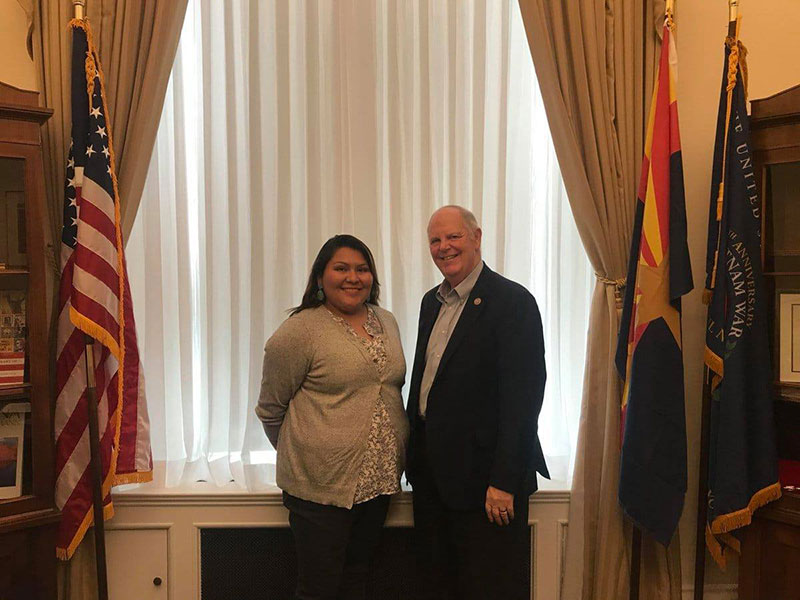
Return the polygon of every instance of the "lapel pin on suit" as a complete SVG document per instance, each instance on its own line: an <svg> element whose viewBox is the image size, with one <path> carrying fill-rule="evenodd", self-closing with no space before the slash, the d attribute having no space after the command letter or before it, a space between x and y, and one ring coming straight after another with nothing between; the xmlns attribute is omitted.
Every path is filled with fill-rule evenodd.
<svg viewBox="0 0 800 600"><path fill-rule="evenodd" d="M473 302L475 306L476 305L477 306L481 304L482 300L480 297L476 297Z"/></svg>

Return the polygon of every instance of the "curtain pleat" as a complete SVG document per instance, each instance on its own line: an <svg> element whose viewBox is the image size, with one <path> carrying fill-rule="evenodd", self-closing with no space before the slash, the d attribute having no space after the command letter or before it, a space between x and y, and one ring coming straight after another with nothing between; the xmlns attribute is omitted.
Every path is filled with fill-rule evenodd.
<svg viewBox="0 0 800 600"><path fill-rule="evenodd" d="M663 18L664 3L627 0L584 0L564 3L557 0L519 0L533 61L539 77L544 105L579 235L598 278L591 304L580 424L570 506L563 600L604 600L629 596L630 526L625 522L617 499L619 477L621 384L613 362L620 316L616 286L607 282L625 278L643 142L645 107L651 95L657 35L654 24ZM644 536L640 598L677 600L681 593L679 542L677 533L668 551Z"/></svg>
<svg viewBox="0 0 800 600"><path fill-rule="evenodd" d="M91 23L104 72L111 124L113 133L122 208L123 229L125 234L129 232L136 214L158 124L164 95L179 37L187 0L166 2L131 0L96 0L88 3L87 16ZM34 57L43 104L54 109L53 117L44 126L42 134L45 157L45 174L52 240L60 240L64 174L66 152L70 137L70 31L66 25L73 16L71 3L37 0L34 5L34 30L33 37Z"/></svg>

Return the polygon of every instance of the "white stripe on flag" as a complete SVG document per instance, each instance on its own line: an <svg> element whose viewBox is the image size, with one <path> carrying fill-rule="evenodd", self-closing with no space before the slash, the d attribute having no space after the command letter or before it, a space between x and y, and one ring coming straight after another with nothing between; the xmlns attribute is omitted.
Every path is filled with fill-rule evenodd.
<svg viewBox="0 0 800 600"><path fill-rule="evenodd" d="M116 221L114 202L105 189L88 177L85 177L82 186L81 195L84 200L90 202L107 216L111 223L115 223Z"/></svg>
<svg viewBox="0 0 800 600"><path fill-rule="evenodd" d="M106 387L103 391L98 405L98 421L99 438L101 441L109 426L109 411L108 390L112 383L111 379L107 378ZM101 391L96 390L96 394Z"/></svg>
<svg viewBox="0 0 800 600"><path fill-rule="evenodd" d="M57 341L56 357L60 357L66 344L70 338L72 332L75 328L70 319L69 315L70 313L71 301L68 299L59 316L58 326Z"/></svg>
<svg viewBox="0 0 800 600"><path fill-rule="evenodd" d="M62 242L61 246L60 261L60 270L62 275L69 259L73 251L73 248L67 245Z"/></svg>
<svg viewBox="0 0 800 600"><path fill-rule="evenodd" d="M148 471L150 468L150 447L149 419L147 411L147 404L145 394L145 383L141 361L138 366L138 396L136 405L137 409L137 438L135 460L135 469L138 471Z"/></svg>
<svg viewBox="0 0 800 600"><path fill-rule="evenodd" d="M76 290L84 294L105 308L116 322L119 310L119 303L116 295L99 279L92 274L82 269L76 264L74 266L73 285ZM115 335L118 332L109 332Z"/></svg>
<svg viewBox="0 0 800 600"><path fill-rule="evenodd" d="M90 461L89 431L87 423L84 428L79 441L58 477L56 488L57 502L60 497L63 503L58 506L62 508ZM109 381L98 404L98 421L99 439L102 440L110 425L109 416L108 389L111 382ZM73 405L67 415L67 419L74 409ZM63 428L63 424L56 437L57 438ZM77 368L73 371L84 371ZM70 486L67 490L65 486Z"/></svg>
<svg viewBox="0 0 800 600"><path fill-rule="evenodd" d="M57 478L56 484L55 497L56 503L59 509L63 508L89 464L90 460L90 452L88 427L84 428L80 439L69 458L65 463Z"/></svg>
<svg viewBox="0 0 800 600"><path fill-rule="evenodd" d="M106 375L108 382L116 374L119 369L119 363L117 359L114 355L109 354L106 360L104 367ZM122 376L121 371L118 375Z"/></svg>
<svg viewBox="0 0 800 600"><path fill-rule="evenodd" d="M78 239L80 244L99 256L104 260L116 271L118 262L118 256L116 246L104 235L87 223L83 221L79 221L79 228Z"/></svg>
<svg viewBox="0 0 800 600"><path fill-rule="evenodd" d="M86 387L86 380L85 361L83 357L78 361L70 374L68 379L57 399L57 407L54 418L54 425L55 439L58 439L76 407L81 396Z"/></svg>

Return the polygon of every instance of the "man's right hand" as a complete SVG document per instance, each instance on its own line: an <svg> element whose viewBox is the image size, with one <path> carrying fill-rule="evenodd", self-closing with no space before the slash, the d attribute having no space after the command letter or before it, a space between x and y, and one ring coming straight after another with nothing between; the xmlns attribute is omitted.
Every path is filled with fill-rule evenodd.
<svg viewBox="0 0 800 600"><path fill-rule="evenodd" d="M489 521L500 526L507 525L514 519L514 509L513 505L514 495L489 485L486 495L485 510Z"/></svg>

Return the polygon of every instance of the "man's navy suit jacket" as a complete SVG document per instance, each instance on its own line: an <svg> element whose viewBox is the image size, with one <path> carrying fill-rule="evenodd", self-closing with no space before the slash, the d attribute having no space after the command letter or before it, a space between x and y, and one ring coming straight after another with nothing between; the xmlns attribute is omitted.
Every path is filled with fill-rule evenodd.
<svg viewBox="0 0 800 600"><path fill-rule="evenodd" d="M428 461L440 496L448 507L458 510L483 508L489 484L512 494L528 496L537 489L536 472L549 477L538 437L537 423L543 398L546 376L542 322L535 299L524 287L497 274L484 265L443 354L428 397L424 427ZM406 472L412 488L421 457L416 454L421 423L418 411L420 389L429 337L441 306L436 297L436 287L426 293L421 304L418 335L407 409L411 427Z"/></svg>

